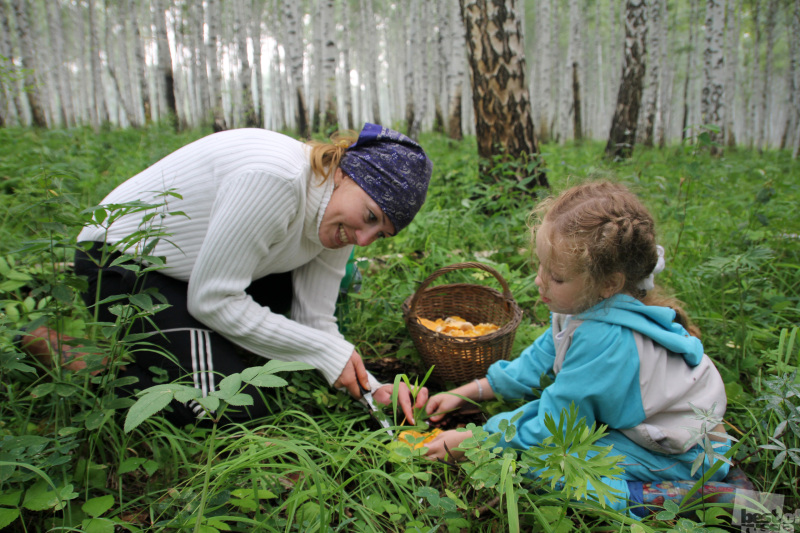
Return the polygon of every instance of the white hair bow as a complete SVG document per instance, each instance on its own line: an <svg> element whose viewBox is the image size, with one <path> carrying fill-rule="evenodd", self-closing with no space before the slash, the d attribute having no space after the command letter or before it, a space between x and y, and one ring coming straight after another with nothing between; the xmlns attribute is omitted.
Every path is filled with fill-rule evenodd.
<svg viewBox="0 0 800 533"><path fill-rule="evenodd" d="M658 260L656 265L652 272L637 285L637 288L647 291L654 289L654 276L664 270L665 266L665 251L663 247L657 244L657 247Z"/></svg>

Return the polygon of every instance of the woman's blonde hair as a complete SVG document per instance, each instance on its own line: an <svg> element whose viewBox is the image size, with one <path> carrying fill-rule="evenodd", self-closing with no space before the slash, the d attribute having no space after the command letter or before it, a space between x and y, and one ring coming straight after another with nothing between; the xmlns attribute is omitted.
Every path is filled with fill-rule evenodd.
<svg viewBox="0 0 800 533"><path fill-rule="evenodd" d="M556 197L546 198L531 214L532 243L535 247L536 236L544 226L547 230L539 237L559 250L568 269L578 274L585 275L592 294L599 294L599 288L616 273L623 273L625 281L621 290L646 304L669 307L676 311L676 321L694 335L699 337L699 331L691 322L680 301L663 293L657 288L647 292L638 286L653 271L658 260L654 219L638 197L623 185L607 181L591 181L569 188ZM592 302L586 302L587 309Z"/></svg>
<svg viewBox="0 0 800 533"><path fill-rule="evenodd" d="M358 140L358 133L351 130L342 130L331 134L329 142L311 140L306 143L312 148L310 157L312 173L321 177L320 183L324 183L333 173L338 166L347 148Z"/></svg>

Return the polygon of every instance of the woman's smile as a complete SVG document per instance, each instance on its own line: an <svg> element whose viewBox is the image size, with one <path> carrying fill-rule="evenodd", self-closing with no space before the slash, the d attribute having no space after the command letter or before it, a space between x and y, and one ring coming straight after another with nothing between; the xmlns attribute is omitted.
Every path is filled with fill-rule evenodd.
<svg viewBox="0 0 800 533"><path fill-rule="evenodd" d="M338 238L337 240L340 245L344 246L350 243L350 241L345 230L343 225L339 224Z"/></svg>

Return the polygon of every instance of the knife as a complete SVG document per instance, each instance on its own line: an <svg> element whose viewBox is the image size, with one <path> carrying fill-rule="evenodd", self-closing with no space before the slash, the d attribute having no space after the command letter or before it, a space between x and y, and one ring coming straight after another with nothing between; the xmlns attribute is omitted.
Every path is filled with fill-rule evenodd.
<svg viewBox="0 0 800 533"><path fill-rule="evenodd" d="M386 429L389 436L393 436L393 432L390 428L391 426L385 418L380 418L372 396L372 392L364 388L358 380L357 382L362 395L360 400L370 411L372 418L376 420L382 427Z"/></svg>

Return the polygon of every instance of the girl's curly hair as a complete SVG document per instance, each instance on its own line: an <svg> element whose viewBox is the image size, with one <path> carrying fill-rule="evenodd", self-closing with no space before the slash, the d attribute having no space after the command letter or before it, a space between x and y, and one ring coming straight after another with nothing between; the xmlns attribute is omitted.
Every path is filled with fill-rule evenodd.
<svg viewBox="0 0 800 533"><path fill-rule="evenodd" d="M531 213L533 245L541 226L547 226L542 238L549 239L564 254L570 270L586 276L591 289L596 292L614 273L623 273L625 280L622 291L649 305L667 306L677 311L676 321L694 335L699 336L699 331L691 322L680 301L657 289L646 291L637 287L654 269L658 260L654 219L639 198L623 185L604 180L591 181L569 188L556 197L547 198Z"/></svg>

